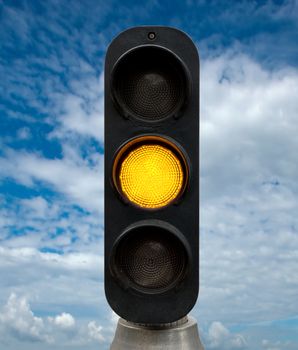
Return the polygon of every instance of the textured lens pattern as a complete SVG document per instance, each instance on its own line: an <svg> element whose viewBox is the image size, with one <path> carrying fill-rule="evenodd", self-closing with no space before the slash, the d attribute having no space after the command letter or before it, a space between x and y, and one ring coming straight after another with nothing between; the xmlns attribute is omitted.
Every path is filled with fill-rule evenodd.
<svg viewBox="0 0 298 350"><path fill-rule="evenodd" d="M131 150L123 160L120 169L119 180L122 192L130 201L141 207L148 208L159 208L165 206L174 200L180 193L183 187L184 181L184 172L179 158L171 150L164 146L157 144L145 144Z"/></svg>
<svg viewBox="0 0 298 350"><path fill-rule="evenodd" d="M166 288L178 282L182 275L186 265L186 256L184 247L180 241L173 235L170 236L169 233L155 231L157 229L152 227L149 229L138 232L136 232L127 239L124 238L117 251L116 262L118 268L135 286L151 290L157 290Z"/></svg>
<svg viewBox="0 0 298 350"><path fill-rule="evenodd" d="M186 90L185 83L185 76L182 68L177 58L171 54L160 49L152 48L144 48L131 53L124 57L120 63L115 75L114 84L117 99L120 106L124 106L129 113L146 120L159 120L175 113L182 105L185 99Z"/></svg>

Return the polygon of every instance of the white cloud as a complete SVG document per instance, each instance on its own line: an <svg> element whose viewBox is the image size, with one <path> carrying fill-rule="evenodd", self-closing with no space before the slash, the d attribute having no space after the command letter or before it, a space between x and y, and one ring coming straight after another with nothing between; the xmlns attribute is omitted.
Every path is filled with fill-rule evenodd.
<svg viewBox="0 0 298 350"><path fill-rule="evenodd" d="M208 344L207 345L208 349L217 349L222 350L227 349L246 349L247 345L246 341L242 335L238 334L231 334L227 328L220 322L216 321L211 324L209 328L207 340Z"/></svg>
<svg viewBox="0 0 298 350"><path fill-rule="evenodd" d="M62 313L62 314L55 317L49 317L49 321L55 325L64 329L66 329L73 328L75 325L75 320L71 314L67 313Z"/></svg>
<svg viewBox="0 0 298 350"><path fill-rule="evenodd" d="M96 341L103 342L104 340L104 338L102 334L102 327L97 325L95 321L92 321L88 323L88 333L91 339L98 340Z"/></svg>
<svg viewBox="0 0 298 350"><path fill-rule="evenodd" d="M56 209L52 214L51 211L53 208L50 208L49 204L43 197L39 196L28 199L21 200L21 204L26 211L30 213L28 214L34 217L41 219L45 217L46 216L50 216L57 215L58 213Z"/></svg>
<svg viewBox="0 0 298 350"><path fill-rule="evenodd" d="M103 74L97 79L92 76L78 81L72 81L70 84L73 93L63 94L58 95L54 93L53 98L55 102L58 113L58 119L60 123L59 127L51 133L51 137L57 137L61 139L65 139L65 136L69 137L69 133L75 133L75 137L78 135L92 137L102 143L103 143L104 134L103 115L103 95L104 75Z"/></svg>
<svg viewBox="0 0 298 350"><path fill-rule="evenodd" d="M298 185L296 180L298 172L297 158L298 140L297 112L298 108L298 72L294 69L285 69L281 71L268 71L246 56L229 52L216 58L204 61L202 65L201 86L202 95L201 107L201 246L199 313L202 320L212 321L219 318L225 323L238 322L251 322L285 318L297 307L297 292L298 282L293 272L297 270L298 232L297 204Z"/></svg>
<svg viewBox="0 0 298 350"><path fill-rule="evenodd" d="M2 336L7 332L14 336L16 336L19 340L30 341L52 342L54 340L46 333L46 329L43 321L41 318L34 316L27 301L24 297L18 299L15 294L11 294L9 298L0 315L0 324L5 327Z"/></svg>
<svg viewBox="0 0 298 350"><path fill-rule="evenodd" d="M9 262L9 265L22 263L23 264L35 262L39 262L40 266L47 267L45 266L56 268L57 264L61 270L69 271L73 270L77 272L82 271L86 272L87 271L93 272L99 270L103 271L103 257L95 254L89 253L70 253L61 255L52 253L42 253L33 248L26 247L13 249L4 247L0 247L1 257L3 259L2 263Z"/></svg>
<svg viewBox="0 0 298 350"><path fill-rule="evenodd" d="M88 322L87 321L77 324L75 318L71 314L64 312L59 315L52 317L47 317L43 318L35 316L28 302L26 297L19 297L13 293L9 296L7 303L4 306L0 315L0 341L5 343L16 339L23 343L26 349L26 343L34 345L37 342L43 344L39 346L47 348L47 344L55 344L55 348L59 348L70 344L75 348L79 348L85 345L106 341L103 335L103 328L93 320Z"/></svg>
<svg viewBox="0 0 298 350"><path fill-rule="evenodd" d="M51 253L42 253L33 248L13 248L0 247L0 279L1 281L0 300L4 300L12 291L21 296L26 290L26 295L37 302L41 309L48 311L53 318L52 313L61 315L61 311L65 312L74 309L83 314L101 315L100 308L107 309L103 288L103 256L90 253L70 253L62 255ZM61 310L61 304L67 311Z"/></svg>
<svg viewBox="0 0 298 350"><path fill-rule="evenodd" d="M110 318L112 325L113 323L113 325L115 328L119 320L119 316L112 310L111 311L111 320Z"/></svg>
<svg viewBox="0 0 298 350"><path fill-rule="evenodd" d="M29 128L27 127L24 127L20 128L17 132L17 137L21 140L29 140L32 136Z"/></svg>
<svg viewBox="0 0 298 350"><path fill-rule="evenodd" d="M279 347L276 343L275 345L271 344L271 342L266 339L263 339L262 342L262 347L267 350L281 350L280 345Z"/></svg>
<svg viewBox="0 0 298 350"><path fill-rule="evenodd" d="M99 212L103 212L103 156L97 154L96 165L90 166L81 159L76 163L76 159L69 158L55 159L47 159L35 153L22 152L18 152L8 148L6 157L0 157L0 166L3 170L0 177L9 177L26 186L33 187L35 183L41 181L50 186L59 192L66 195L72 202L80 205L86 209Z"/></svg>
<svg viewBox="0 0 298 350"><path fill-rule="evenodd" d="M263 339L261 343L262 349L267 350L276 350L291 349L291 350L296 348L296 345L290 340L282 341L280 340L276 341L272 341L267 339Z"/></svg>
<svg viewBox="0 0 298 350"><path fill-rule="evenodd" d="M283 180L297 190L293 181L298 171L295 150L298 145L296 136L298 128L296 121L296 112L298 108L297 93L298 72L292 69L275 72L269 72L246 56L230 53L211 60L203 62L201 80L202 102L201 121L202 165L201 169L202 185L202 195L205 201L227 194L231 195L240 194L250 186L267 180L273 177Z"/></svg>
<svg viewBox="0 0 298 350"><path fill-rule="evenodd" d="M91 213L82 210L71 203L69 199L55 197L47 198L40 196L24 199L16 199L8 201L4 198L0 197L1 202L0 213L0 239L2 239L1 245L6 247L17 248L29 247L39 249L52 249L59 252L78 251L98 254L102 254L103 249L102 240L103 227L102 226L102 218L100 214L95 212ZM12 228L16 234L11 234Z"/></svg>

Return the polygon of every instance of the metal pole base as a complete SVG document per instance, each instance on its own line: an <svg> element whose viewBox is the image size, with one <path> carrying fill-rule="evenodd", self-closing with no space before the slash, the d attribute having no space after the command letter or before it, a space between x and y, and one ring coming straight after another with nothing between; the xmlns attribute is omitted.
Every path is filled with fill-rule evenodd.
<svg viewBox="0 0 298 350"><path fill-rule="evenodd" d="M159 325L141 325L132 323L120 318L117 327L114 339L109 350L204 350L199 337L198 329L196 320L191 317L186 317L174 323Z"/></svg>

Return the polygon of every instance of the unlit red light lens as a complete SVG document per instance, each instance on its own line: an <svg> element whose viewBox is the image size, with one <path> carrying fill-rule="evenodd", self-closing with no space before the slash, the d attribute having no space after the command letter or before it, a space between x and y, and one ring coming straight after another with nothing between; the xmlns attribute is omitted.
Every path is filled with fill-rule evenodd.
<svg viewBox="0 0 298 350"><path fill-rule="evenodd" d="M166 144L156 143L151 143L137 145L128 150L122 158L118 167L118 184L123 195L131 202L141 207L151 209L160 208L167 205L176 199L184 188L186 175L184 169L185 165L181 162L181 158Z"/></svg>

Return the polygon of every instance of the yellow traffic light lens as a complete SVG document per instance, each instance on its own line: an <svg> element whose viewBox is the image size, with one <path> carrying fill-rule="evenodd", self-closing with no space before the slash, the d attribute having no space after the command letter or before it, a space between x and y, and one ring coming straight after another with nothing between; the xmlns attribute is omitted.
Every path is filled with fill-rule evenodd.
<svg viewBox="0 0 298 350"><path fill-rule="evenodd" d="M187 178L186 163L180 152L178 151L176 146L172 145L169 141L163 142L160 137L141 137L137 142L133 142L120 151L120 156L116 166L116 172L114 176L119 192L127 199L134 204L143 208L154 209L160 208L169 204L179 197L184 190Z"/></svg>
<svg viewBox="0 0 298 350"><path fill-rule="evenodd" d="M183 171L178 158L171 151L164 147L156 144L144 145L137 148L129 153L122 163L119 177L122 190L129 200L142 207L153 208L158 208L166 205L176 198L180 192L183 184Z"/></svg>

